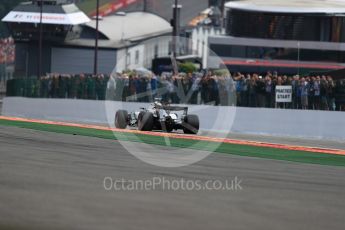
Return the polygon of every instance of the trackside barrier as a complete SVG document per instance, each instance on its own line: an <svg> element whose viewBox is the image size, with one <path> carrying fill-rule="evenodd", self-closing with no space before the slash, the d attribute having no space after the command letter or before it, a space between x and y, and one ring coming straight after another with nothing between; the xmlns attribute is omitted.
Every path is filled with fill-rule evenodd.
<svg viewBox="0 0 345 230"><path fill-rule="evenodd" d="M217 132L231 132L247 134L253 134L310 138L341 140L345 140L345 113L341 112L320 111L277 109L229 107L221 107L201 105L189 105L189 112L198 114L201 126L201 130L205 130ZM148 105L144 103L101 101L84 100L62 99L37 99L17 97L7 97L3 99L2 116L9 116L60 121L65 121L81 123L104 124L108 124L108 120L112 122L116 109L124 109L132 112Z"/></svg>

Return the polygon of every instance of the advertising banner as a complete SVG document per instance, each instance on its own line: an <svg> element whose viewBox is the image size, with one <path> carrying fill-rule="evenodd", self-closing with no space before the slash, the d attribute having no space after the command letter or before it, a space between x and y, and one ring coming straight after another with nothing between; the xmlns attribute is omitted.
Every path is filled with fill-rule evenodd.
<svg viewBox="0 0 345 230"><path fill-rule="evenodd" d="M276 102L279 103L291 103L292 101L292 86L276 86Z"/></svg>

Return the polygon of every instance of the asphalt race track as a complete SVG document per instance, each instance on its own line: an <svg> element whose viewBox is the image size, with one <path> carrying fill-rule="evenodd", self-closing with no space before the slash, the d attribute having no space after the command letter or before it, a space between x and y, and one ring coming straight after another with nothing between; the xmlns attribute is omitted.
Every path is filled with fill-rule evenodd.
<svg viewBox="0 0 345 230"><path fill-rule="evenodd" d="M0 126L0 229L107 229L148 229L152 230L171 229L265 229L345 229L345 168L295 163L220 154L213 154L199 163L184 168L159 168L144 163L125 151L117 141L36 131L32 130ZM106 191L103 186L104 177L134 179L150 179L154 177L164 177L172 179L201 180L226 180L238 177L241 181L242 190L232 191L164 191L160 190L148 191Z"/></svg>

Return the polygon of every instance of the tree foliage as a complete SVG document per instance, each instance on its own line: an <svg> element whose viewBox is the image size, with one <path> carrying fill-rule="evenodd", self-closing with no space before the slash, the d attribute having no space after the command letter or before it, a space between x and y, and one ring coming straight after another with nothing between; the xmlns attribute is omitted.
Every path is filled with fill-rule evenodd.
<svg viewBox="0 0 345 230"><path fill-rule="evenodd" d="M195 65L191 62L185 62L187 63L183 63L179 64L179 68L181 72L188 73L192 73L197 71L197 69Z"/></svg>
<svg viewBox="0 0 345 230"><path fill-rule="evenodd" d="M216 76L226 76L230 75L230 73L228 69L218 69L213 71Z"/></svg>

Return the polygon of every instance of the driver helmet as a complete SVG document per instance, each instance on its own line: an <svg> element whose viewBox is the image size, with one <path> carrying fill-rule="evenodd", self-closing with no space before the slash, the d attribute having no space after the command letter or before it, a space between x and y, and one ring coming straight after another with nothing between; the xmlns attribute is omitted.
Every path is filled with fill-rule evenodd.
<svg viewBox="0 0 345 230"><path fill-rule="evenodd" d="M157 101L155 102L154 103L155 107L162 107L162 103Z"/></svg>

